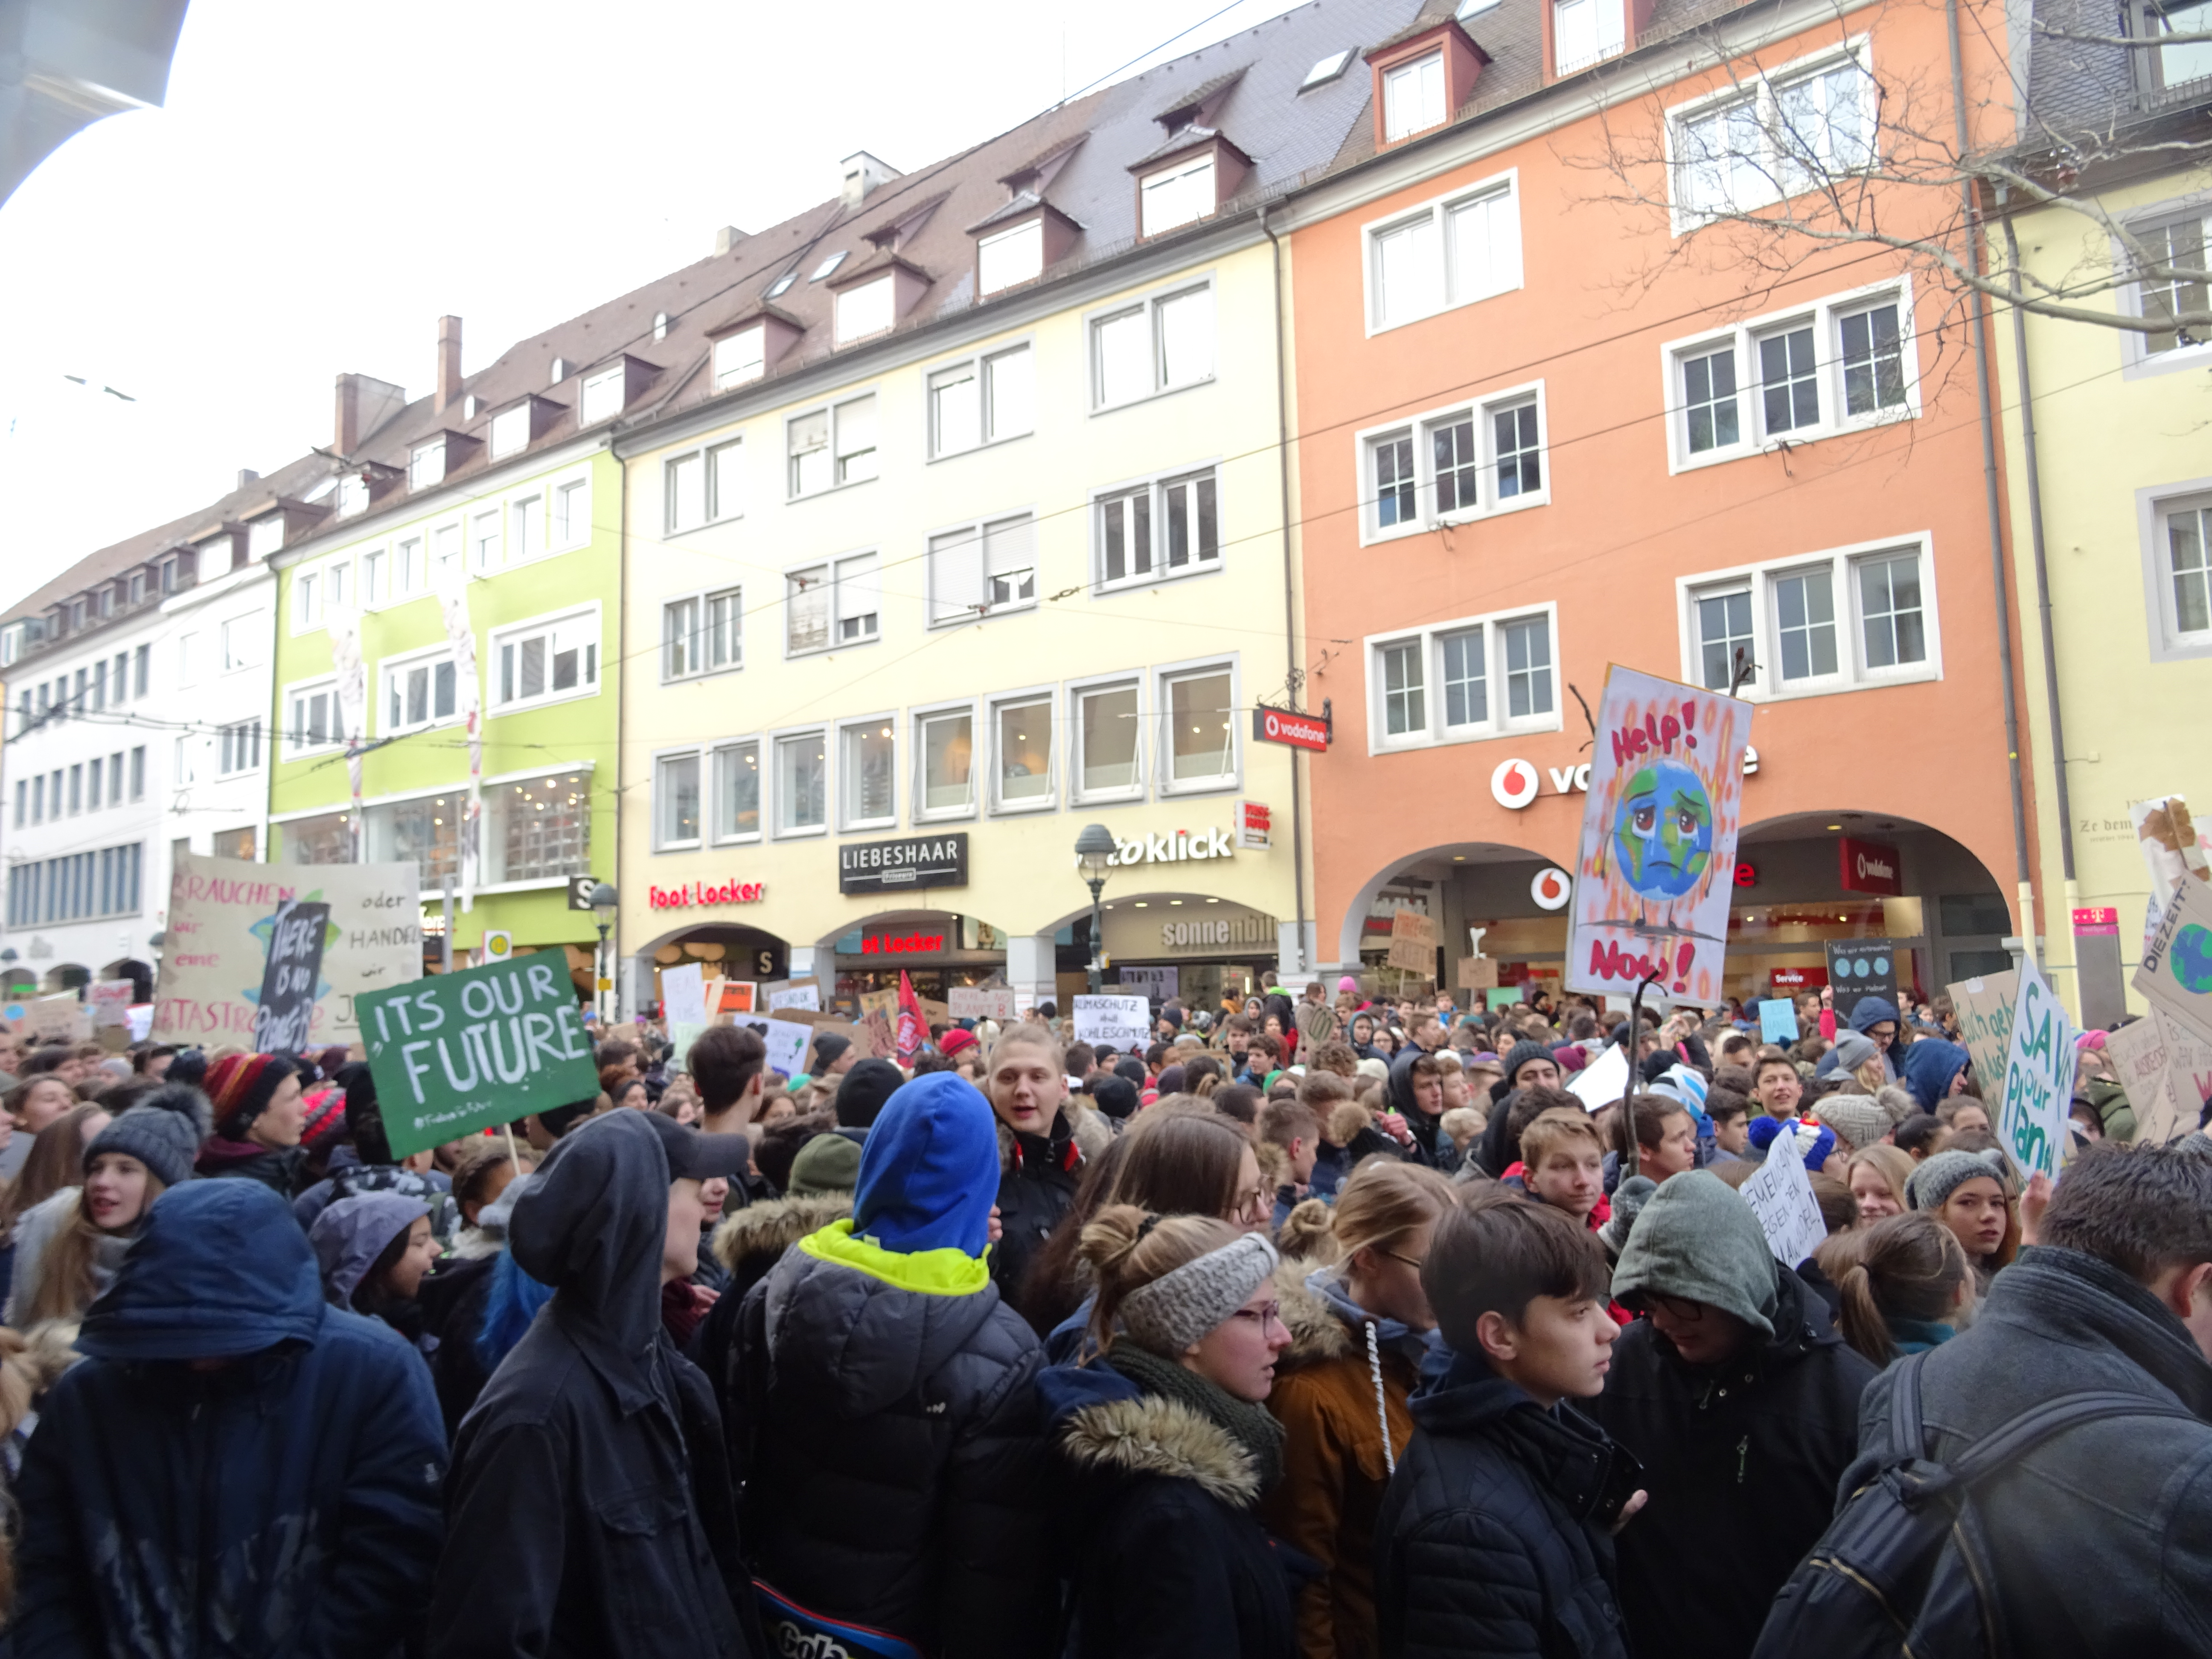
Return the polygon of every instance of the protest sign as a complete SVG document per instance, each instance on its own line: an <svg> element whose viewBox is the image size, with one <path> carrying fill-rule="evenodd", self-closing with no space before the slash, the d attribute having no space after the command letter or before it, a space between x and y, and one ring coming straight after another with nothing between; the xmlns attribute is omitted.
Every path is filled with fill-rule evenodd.
<svg viewBox="0 0 2212 1659"><path fill-rule="evenodd" d="M898 992L895 987L878 990L860 993L858 999L860 1009L863 1014L880 1011L889 1018L896 1018L898 1002Z"/></svg>
<svg viewBox="0 0 2212 1659"><path fill-rule="evenodd" d="M1004 1022L1014 1018L1015 996L1012 988L949 987L947 1002L952 1019L992 1019Z"/></svg>
<svg viewBox="0 0 2212 1659"><path fill-rule="evenodd" d="M1178 995L1180 968L1170 966L1121 966L1115 969L1117 981L1125 992L1143 994L1152 1000L1164 1002Z"/></svg>
<svg viewBox="0 0 2212 1659"><path fill-rule="evenodd" d="M2067 1140L2067 1126L2076 1071L2075 1031L2064 1009L2031 961L2024 961L2019 974L2020 987L2008 1042L2001 1107L1996 1126L1997 1138L2026 1174L2041 1173L2056 1177Z"/></svg>
<svg viewBox="0 0 2212 1659"><path fill-rule="evenodd" d="M2019 990L2018 975L2008 971L1946 985L1946 993L1952 1000L1960 1026L1960 1040L1969 1051L1977 1083L1985 1097L1994 1098L2002 1090L2014 1010Z"/></svg>
<svg viewBox="0 0 2212 1659"><path fill-rule="evenodd" d="M895 1057L896 1047L896 1033L889 1012L879 1007L868 1009L855 1024L856 1048L861 1049L863 1057L890 1059Z"/></svg>
<svg viewBox="0 0 2212 1659"><path fill-rule="evenodd" d="M1750 732L1751 704L1614 665L1609 672L1601 704L1572 894L1564 987L1570 991L1626 994L1655 973L1662 992L1707 1006L1719 1000L1741 817L1741 757Z"/></svg>
<svg viewBox="0 0 2212 1659"><path fill-rule="evenodd" d="M772 1013L787 1008L820 1009L822 1006L819 981L809 978L768 983L763 987L766 1011Z"/></svg>
<svg viewBox="0 0 2212 1659"><path fill-rule="evenodd" d="M917 1001L927 1029L933 1030L949 1025L951 1022L949 1005L945 1002L925 997L918 997Z"/></svg>
<svg viewBox="0 0 2212 1659"><path fill-rule="evenodd" d="M2130 815L2151 883L2145 925L2146 945L2154 936L2177 889L2184 884L2212 882L2212 861L2208 861L2206 839L2195 825L2184 798L2177 794L2130 803Z"/></svg>
<svg viewBox="0 0 2212 1659"><path fill-rule="evenodd" d="M1118 1051L1135 1051L1140 1054L1150 1039L1152 1025L1148 1000L1142 996L1079 995L1073 998L1073 1040L1094 1045L1109 1043Z"/></svg>
<svg viewBox="0 0 2212 1659"><path fill-rule="evenodd" d="M88 1040L93 1030L90 1012L75 991L29 1000L21 1005L24 1011L19 1026L25 1037L33 1043L73 1042Z"/></svg>
<svg viewBox="0 0 2212 1659"><path fill-rule="evenodd" d="M128 1010L127 1033L131 1042L146 1042L150 1027L153 1007L152 1003L133 1004Z"/></svg>
<svg viewBox="0 0 2212 1659"><path fill-rule="evenodd" d="M1839 1029L1849 1028L1858 1003L1871 998L1886 1001L1900 1014L1908 1004L1907 988L1913 982L1910 945L1884 938L1832 941L1825 948L1834 1014Z"/></svg>
<svg viewBox="0 0 2212 1659"><path fill-rule="evenodd" d="M2128 1099L2134 1120L2133 1139L2137 1144L2164 1145L2195 1129L2203 1100L2188 1068L2185 1056L2176 1052L2188 1039L2176 1040L2173 1028L2156 1010L2109 1033L2104 1050Z"/></svg>
<svg viewBox="0 0 2212 1659"><path fill-rule="evenodd" d="M1772 1254L1784 1266L1793 1269L1814 1254L1828 1234L1793 1133L1786 1130L1777 1135L1758 1171L1739 1188L1758 1218Z"/></svg>
<svg viewBox="0 0 2212 1659"><path fill-rule="evenodd" d="M414 862L290 866L179 854L176 858L150 1035L156 1042L249 1045L278 904L286 900L328 903L331 924L309 1020L309 1042L315 1047L364 1041L355 1006L356 994L392 988L422 977L422 944L418 872Z"/></svg>
<svg viewBox="0 0 2212 1659"><path fill-rule="evenodd" d="M869 1057L866 1050L861 1047L861 1033L856 1025L833 1017L816 1019L811 1023L811 1041L817 1045L824 1036L842 1037L852 1045L854 1059ZM812 1060L818 1050L809 1052L808 1060Z"/></svg>
<svg viewBox="0 0 2212 1659"><path fill-rule="evenodd" d="M1407 906L1400 906L1393 913L1391 936L1394 941L1403 940L1435 949L1440 940L1435 922L1425 914Z"/></svg>
<svg viewBox="0 0 2212 1659"><path fill-rule="evenodd" d="M711 1006L712 1012L718 1013L751 1012L757 1005L757 982L725 980L720 982L719 1000Z"/></svg>
<svg viewBox="0 0 2212 1659"><path fill-rule="evenodd" d="M2132 985L2154 1007L2198 1039L2212 1043L2212 888L2191 878L2178 883L2151 938L2147 941Z"/></svg>
<svg viewBox="0 0 2212 1659"><path fill-rule="evenodd" d="M405 987L361 992L354 1000L392 1154L397 1159L491 1126L597 1096L599 1087L594 1051L568 975L548 953L428 977Z"/></svg>
<svg viewBox="0 0 2212 1659"><path fill-rule="evenodd" d="M308 1047L315 995L329 926L329 904L318 902L283 901L276 907L256 1012L253 1047L261 1053L298 1052Z"/></svg>
<svg viewBox="0 0 2212 1659"><path fill-rule="evenodd" d="M1425 978L1433 975L1437 967L1437 952L1434 945L1424 945L1413 940L1393 937L1385 958L1389 966Z"/></svg>
<svg viewBox="0 0 2212 1659"><path fill-rule="evenodd" d="M1497 960L1483 955L1460 958L1455 964L1455 981L1458 988L1468 990L1486 990L1496 987L1498 981L1498 967Z"/></svg>
<svg viewBox="0 0 2212 1659"><path fill-rule="evenodd" d="M658 978L665 1015L671 1024L704 1025L707 1022L702 965L696 961L661 969Z"/></svg>
<svg viewBox="0 0 2212 1659"><path fill-rule="evenodd" d="M1624 1049L1617 1043L1612 1044L1567 1081L1565 1086L1592 1114L1619 1103L1629 1078L1629 1066Z"/></svg>
<svg viewBox="0 0 2212 1659"><path fill-rule="evenodd" d="M761 1036L766 1048L766 1066L788 1078L800 1074L816 1027L805 1023L778 1019L756 1014L739 1014L732 1018L731 1024L754 1031Z"/></svg>
<svg viewBox="0 0 2212 1659"><path fill-rule="evenodd" d="M127 1028L129 1010L135 1000L135 988L131 981L94 981L85 988L93 1028L96 1030L107 1027Z"/></svg>
<svg viewBox="0 0 2212 1659"><path fill-rule="evenodd" d="M1794 1004L1788 1000L1765 1000L1759 1003L1761 1042L1785 1045L1797 1042L1800 1035Z"/></svg>

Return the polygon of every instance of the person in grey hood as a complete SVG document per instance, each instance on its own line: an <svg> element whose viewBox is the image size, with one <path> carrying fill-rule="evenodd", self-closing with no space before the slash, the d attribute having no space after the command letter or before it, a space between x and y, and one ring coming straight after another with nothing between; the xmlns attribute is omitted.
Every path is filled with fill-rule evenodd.
<svg viewBox="0 0 2212 1659"><path fill-rule="evenodd" d="M555 1292L460 1425L447 1495L450 1545L440 1564L428 1620L432 1659L517 1655L716 1658L764 1654L740 1550L733 1489L716 1399L702 1375L675 1351L661 1326L661 1287L696 1271L703 1181L740 1172L750 1150L742 1135L702 1135L658 1113L623 1111L589 1122L561 1139L514 1211L508 1233L514 1263Z"/></svg>
<svg viewBox="0 0 2212 1659"><path fill-rule="evenodd" d="M438 1250L426 1202L391 1191L374 1191L337 1200L321 1212L309 1232L328 1298L333 1304L382 1319L426 1355L437 1345L426 1333L416 1291Z"/></svg>

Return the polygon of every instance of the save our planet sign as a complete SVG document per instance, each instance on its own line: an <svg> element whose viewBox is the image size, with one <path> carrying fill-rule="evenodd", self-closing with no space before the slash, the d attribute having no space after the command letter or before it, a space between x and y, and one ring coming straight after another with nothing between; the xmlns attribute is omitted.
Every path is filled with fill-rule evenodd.
<svg viewBox="0 0 2212 1659"><path fill-rule="evenodd" d="M593 1045L583 1025L573 985L560 957L545 952L424 978L405 986L356 994L355 1006L391 1149L396 1158L540 1111L593 1097L599 1092Z"/></svg>

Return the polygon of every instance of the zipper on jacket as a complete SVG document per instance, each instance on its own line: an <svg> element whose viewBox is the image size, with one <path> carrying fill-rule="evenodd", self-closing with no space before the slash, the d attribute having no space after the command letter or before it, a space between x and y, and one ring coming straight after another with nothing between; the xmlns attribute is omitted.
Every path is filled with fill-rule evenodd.
<svg viewBox="0 0 2212 1659"><path fill-rule="evenodd" d="M1741 1438L1737 1449L1738 1467L1736 1480L1740 1486L1745 1484L1748 1443L1748 1436Z"/></svg>

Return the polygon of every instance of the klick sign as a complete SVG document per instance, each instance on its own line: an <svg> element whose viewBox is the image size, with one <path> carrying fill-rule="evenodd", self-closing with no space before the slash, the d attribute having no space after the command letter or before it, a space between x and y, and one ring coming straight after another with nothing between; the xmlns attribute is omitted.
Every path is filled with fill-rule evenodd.
<svg viewBox="0 0 2212 1659"><path fill-rule="evenodd" d="M597 1096L599 1088L592 1045L581 1023L574 991L557 957L541 953L356 995L355 1004L392 1154L397 1158L491 1126Z"/></svg>

